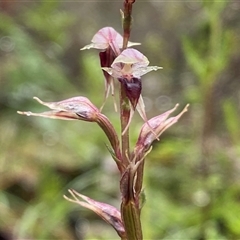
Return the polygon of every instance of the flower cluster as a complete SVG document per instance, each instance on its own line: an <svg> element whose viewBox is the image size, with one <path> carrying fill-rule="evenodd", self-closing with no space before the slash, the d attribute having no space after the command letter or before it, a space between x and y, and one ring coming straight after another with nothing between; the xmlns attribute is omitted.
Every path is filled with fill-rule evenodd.
<svg viewBox="0 0 240 240"><path fill-rule="evenodd" d="M99 54L101 67L104 69L106 67L110 67L116 57L121 53L121 49L123 45L123 38L116 30L111 27L105 27L101 29L94 35L94 36L91 41L92 43L80 49L83 50L89 49L93 48L101 50ZM114 88L113 77L105 71L103 71L103 72L105 79L105 99L104 104L110 93L110 90L113 97L114 93ZM134 46L136 45L140 45L140 43L138 43L128 42L128 47ZM115 108L116 110L116 105Z"/></svg>
<svg viewBox="0 0 240 240"><path fill-rule="evenodd" d="M122 134L124 134L130 124L135 108L139 113L146 123L147 120L144 103L142 99L141 93L142 89L141 76L151 71L161 69L161 67L153 66L148 66L149 64L147 57L137 50L132 48L128 48L122 51L120 50L123 45L123 39L121 35L111 27L106 27L99 30L94 36L91 44L85 46L81 50L93 48L100 49L100 61L102 69L104 72L106 89L105 90L105 99L109 96L110 87L112 90L112 95L114 95L114 88L113 79L116 78L123 86L125 90L126 95L130 102L130 106L131 110L128 124ZM138 43L128 42L128 47L140 44Z"/></svg>

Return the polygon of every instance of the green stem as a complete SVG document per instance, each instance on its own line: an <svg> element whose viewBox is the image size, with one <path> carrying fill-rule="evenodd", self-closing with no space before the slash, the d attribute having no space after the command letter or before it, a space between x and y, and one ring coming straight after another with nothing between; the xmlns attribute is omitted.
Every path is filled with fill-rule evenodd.
<svg viewBox="0 0 240 240"><path fill-rule="evenodd" d="M124 222L125 226L125 229L127 237L128 240L139 240L143 239L142 234L141 224L140 219L140 212L138 208L136 206L135 202L130 201L125 205L122 204L121 208L122 214L122 218Z"/></svg>

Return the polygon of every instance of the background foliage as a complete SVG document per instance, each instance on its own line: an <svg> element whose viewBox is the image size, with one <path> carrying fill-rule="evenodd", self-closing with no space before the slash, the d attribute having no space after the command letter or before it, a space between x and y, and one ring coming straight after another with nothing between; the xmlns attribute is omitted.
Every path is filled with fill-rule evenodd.
<svg viewBox="0 0 240 240"><path fill-rule="evenodd" d="M79 95L86 96L100 108L103 100L104 84L96 50L80 52L80 48L89 43L93 35L103 26L111 26L121 33L121 26L119 10L122 6L122 1L63 2L59 1L19 2L1 1L0 6L0 162L0 239L117 239L115 232L91 212L65 201L62 195L67 193L67 188L72 188L94 199L119 206L118 179L116 168L105 147L106 139L95 124L73 121L54 121L47 119L22 117L16 114L16 110L30 110L40 113L44 108L32 100L33 95L47 101L56 101ZM183 106L187 103L191 104L190 111L155 144L152 153L148 156L145 174L145 189L147 202L143 209L142 217L145 239L240 239L240 130L239 126L240 112L239 105L240 97L240 2L236 1L166 1L136 1L133 9L134 21L131 40L143 44L137 48L149 58L151 65L163 66L163 70L143 77L144 96L149 118L171 108L178 102ZM118 115L114 112L112 102L109 98L103 112L118 126ZM137 116L131 130L133 147L143 121Z"/></svg>

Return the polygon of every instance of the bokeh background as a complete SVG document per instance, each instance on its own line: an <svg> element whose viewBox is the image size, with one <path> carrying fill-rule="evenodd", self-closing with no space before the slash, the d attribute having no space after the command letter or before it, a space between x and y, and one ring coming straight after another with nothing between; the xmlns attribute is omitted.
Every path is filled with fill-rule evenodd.
<svg viewBox="0 0 240 240"><path fill-rule="evenodd" d="M31 98L36 96L45 101L57 101L76 96L87 96L98 108L102 105L104 94L104 79L100 70L97 50L79 51L79 49L89 43L94 34L102 27L111 26L121 33L120 9L123 1L41 1L31 2L2 0L0 4L0 239L119 239L114 230L93 213L63 199L63 195L67 194L67 189L72 188L92 198L118 207L120 203L119 188L119 178L116 167L105 146L107 140L103 133L95 124L76 121L64 121L22 116L15 113L18 110L45 111L45 108ZM131 41L143 43L136 48L147 56L151 65L163 66L163 70L149 73L142 78L143 91L147 112L149 118L168 110L179 102L181 110L187 102L191 104L190 109L177 124L163 134L160 142L156 142L151 153L147 156L144 185L147 201L142 212L142 222L145 239L240 239L240 73L240 1L148 1L136 1L133 8L134 21L132 30ZM119 131L118 113L114 112L111 96L103 110ZM136 113L131 130L131 144L133 148L143 122Z"/></svg>

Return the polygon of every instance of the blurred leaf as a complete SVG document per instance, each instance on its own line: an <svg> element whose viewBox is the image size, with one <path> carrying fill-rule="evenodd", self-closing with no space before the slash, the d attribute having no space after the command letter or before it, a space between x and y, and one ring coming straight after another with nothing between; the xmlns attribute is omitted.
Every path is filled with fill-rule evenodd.
<svg viewBox="0 0 240 240"><path fill-rule="evenodd" d="M232 101L228 99L229 100L225 100L223 106L224 115L224 119L226 124L227 129L233 142L237 144L240 140L239 120L239 116L237 110L237 108Z"/></svg>

